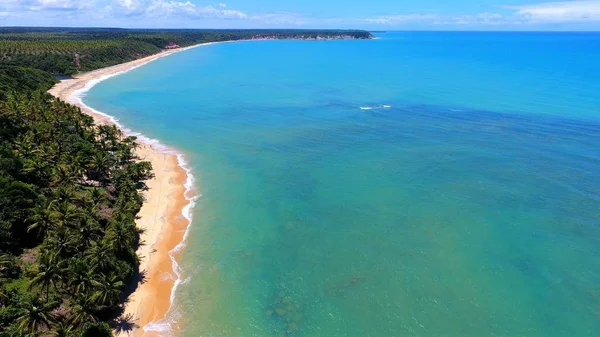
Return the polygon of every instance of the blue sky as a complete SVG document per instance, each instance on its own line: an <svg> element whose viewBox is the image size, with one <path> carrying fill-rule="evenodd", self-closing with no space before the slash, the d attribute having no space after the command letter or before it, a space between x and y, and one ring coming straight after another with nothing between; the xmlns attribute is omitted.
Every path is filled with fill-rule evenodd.
<svg viewBox="0 0 600 337"><path fill-rule="evenodd" d="M0 26L82 26L113 27L176 28L356 28L372 30L600 30L600 0L545 1L541 0L427 0L410 1L394 0L232 0L224 1L188 0L0 0Z"/></svg>

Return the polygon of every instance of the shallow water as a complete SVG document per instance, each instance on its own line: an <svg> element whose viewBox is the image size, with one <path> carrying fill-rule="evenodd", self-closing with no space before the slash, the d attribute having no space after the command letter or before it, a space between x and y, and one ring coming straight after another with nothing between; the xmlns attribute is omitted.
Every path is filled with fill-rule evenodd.
<svg viewBox="0 0 600 337"><path fill-rule="evenodd" d="M600 33L387 33L373 41L256 41L206 46L167 57L96 85L84 100L90 106L116 116L124 125L183 151L194 172L202 197L194 210L194 220L181 263L186 281L177 293L172 318L179 318L185 336L512 336L596 336L600 334L600 145Z"/></svg>

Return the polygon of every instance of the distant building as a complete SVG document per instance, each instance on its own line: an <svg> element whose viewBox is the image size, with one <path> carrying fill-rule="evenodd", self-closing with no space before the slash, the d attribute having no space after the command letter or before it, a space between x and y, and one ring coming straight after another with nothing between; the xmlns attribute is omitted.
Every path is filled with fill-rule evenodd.
<svg viewBox="0 0 600 337"><path fill-rule="evenodd" d="M181 47L173 42L170 42L166 47L165 45L165 49L174 49L179 48Z"/></svg>

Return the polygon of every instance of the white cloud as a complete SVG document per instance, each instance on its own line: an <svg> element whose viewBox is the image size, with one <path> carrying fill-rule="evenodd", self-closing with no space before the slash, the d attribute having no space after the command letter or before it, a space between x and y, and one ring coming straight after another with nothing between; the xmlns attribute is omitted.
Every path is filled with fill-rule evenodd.
<svg viewBox="0 0 600 337"><path fill-rule="evenodd" d="M395 25L419 24L422 25L466 25L475 25L479 26L484 25L496 25L517 24L521 23L512 16L504 16L498 13L492 13L484 12L475 14L468 15L446 16L434 14L412 14L390 15L368 18L360 20L361 21L369 23L394 26Z"/></svg>
<svg viewBox="0 0 600 337"><path fill-rule="evenodd" d="M511 9L516 11L515 15L519 16L525 20L535 23L550 23L579 22L600 21L600 1L596 0L586 0L582 1L550 2L516 6L504 6L504 8Z"/></svg>
<svg viewBox="0 0 600 337"><path fill-rule="evenodd" d="M449 15L409 14L385 15L358 20L374 24L389 25L422 24L427 25L451 25L472 26L529 25L553 23L567 23L600 22L600 0L574 0L576 1L544 2L535 4L508 6L503 6L500 8L511 11L505 14L486 12L474 14L457 15L453 16Z"/></svg>
<svg viewBox="0 0 600 337"><path fill-rule="evenodd" d="M147 14L161 16L166 15L189 14L193 14L197 9L195 5L189 1L185 2L167 1L155 1L145 8L145 11Z"/></svg>
<svg viewBox="0 0 600 337"><path fill-rule="evenodd" d="M15 10L46 11L73 11L80 10L93 7L95 5L95 1L91 0L90 1L70 0L15 0L11 1L7 1L7 6L11 6Z"/></svg>
<svg viewBox="0 0 600 337"><path fill-rule="evenodd" d="M117 8L122 10L125 15L135 15L153 17L176 16L183 16L189 18L208 18L231 19L243 19L247 18L247 14L237 10L230 9L226 9L227 5L222 2L215 7L210 5L204 6L199 6L189 1L182 2L180 1L158 0L115 0L115 5L112 9Z"/></svg>
<svg viewBox="0 0 600 337"><path fill-rule="evenodd" d="M381 24L392 25L397 25L409 23L431 22L439 19L440 17L437 15L421 14L400 14L396 15L386 15L362 19L362 21L369 23Z"/></svg>
<svg viewBox="0 0 600 337"><path fill-rule="evenodd" d="M0 17L14 17L19 16L15 13L6 11L0 11Z"/></svg>
<svg viewBox="0 0 600 337"><path fill-rule="evenodd" d="M252 16L251 19L265 24L272 25L293 25L297 26L304 25L312 23L310 19L300 14L285 12L278 12L276 13L270 13Z"/></svg>
<svg viewBox="0 0 600 337"><path fill-rule="evenodd" d="M79 20L79 25L88 25L92 21L94 25L131 26L180 26L189 27L200 26L229 27L262 27L267 26L290 27L299 26L315 28L342 27L352 28L382 26L414 28L438 27L443 30L449 27L460 27L477 29L487 27L505 28L526 27L533 29L537 27L585 27L600 28L600 0L547 1L541 0L534 4L503 6L492 8L488 12L453 15L440 12L410 13L395 13L359 18L317 16L313 15L284 12L258 12L249 13L229 7L223 0L38 0L0 0L0 17L4 18L5 23L18 16L24 18L21 22L15 19L9 23L41 25L45 22L54 24L68 15ZM48 21L37 21L44 18ZM223 20L238 20L235 22Z"/></svg>
<svg viewBox="0 0 600 337"><path fill-rule="evenodd" d="M501 14L497 13L492 13L484 12L471 15L461 15L444 18L440 20L433 22L434 25L441 25L482 26L507 25L513 24L514 25L523 23L513 16L505 16Z"/></svg>
<svg viewBox="0 0 600 337"><path fill-rule="evenodd" d="M116 4L120 6L129 11L134 11L142 6L142 1L136 0L115 0Z"/></svg>

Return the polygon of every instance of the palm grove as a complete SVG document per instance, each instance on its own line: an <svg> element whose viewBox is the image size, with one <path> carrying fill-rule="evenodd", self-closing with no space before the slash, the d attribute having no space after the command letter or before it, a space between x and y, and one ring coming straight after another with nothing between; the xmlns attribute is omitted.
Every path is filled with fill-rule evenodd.
<svg viewBox="0 0 600 337"><path fill-rule="evenodd" d="M158 52L169 42L183 46L203 42L246 39L256 37L297 38L351 36L355 38L370 38L368 32L328 31L158 30L20 28L0 28L0 337L27 336L69 336L74 337L111 336L114 326L109 325L120 313L127 288L139 277L139 258L136 254L140 232L134 221L143 201L140 191L145 187L144 181L151 177L151 164L137 159L135 152L137 145L135 137L125 137L115 126L97 125L77 108L50 96L45 91L57 82L53 75L70 75L127 61Z"/></svg>
<svg viewBox="0 0 600 337"><path fill-rule="evenodd" d="M95 125L92 119L78 109L43 92L56 82L50 74L35 69L0 65L0 336L112 336L108 322L118 315L126 287L138 273L138 259L136 252L140 233L134 222L143 200L139 192L151 174L150 163L137 160L135 153L136 141L134 137L125 137L115 126Z"/></svg>
<svg viewBox="0 0 600 337"><path fill-rule="evenodd" d="M110 330L106 323L118 310L125 285L138 271L138 258L135 253L140 233L135 225L135 217L143 201L138 191L151 173L150 163L136 160L135 151L136 143L135 138L123 136L115 126L95 125L92 118L84 114L77 108L58 100L50 98L48 94L38 93L10 95L0 103L0 218L0 336L97 336L110 335Z"/></svg>

